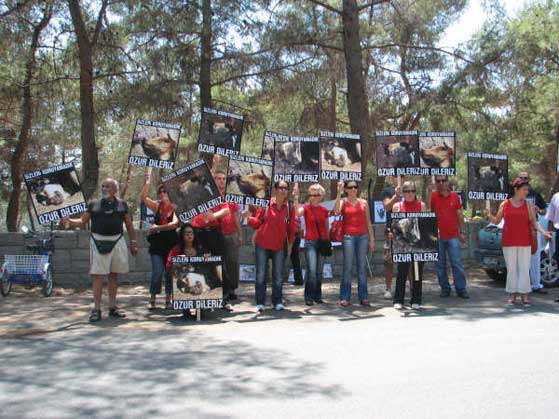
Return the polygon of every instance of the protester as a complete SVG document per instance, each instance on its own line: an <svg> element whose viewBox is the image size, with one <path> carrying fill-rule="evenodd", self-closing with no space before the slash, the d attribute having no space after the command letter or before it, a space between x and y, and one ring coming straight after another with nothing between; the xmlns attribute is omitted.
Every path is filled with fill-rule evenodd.
<svg viewBox="0 0 559 419"><path fill-rule="evenodd" d="M492 215L490 211L485 210L491 223L498 224L504 219L504 223L502 235L502 245L507 271L506 292L510 294L508 305L515 306L517 294L521 295L523 305L528 307L531 303L529 297L531 289L529 272L531 252L531 226L541 232L547 240L551 240L551 233L545 232L537 220L535 208L532 204L526 201L529 191L529 183L523 179L517 178L512 182L511 197L500 204L496 217Z"/></svg>
<svg viewBox="0 0 559 419"><path fill-rule="evenodd" d="M555 231L555 251L553 256L559 264L559 239L558 241L559 232L556 227L556 225L559 225L559 191L553 195L553 196L547 210L546 217L547 222L548 220L548 231L552 236ZM559 298L555 300L559 303Z"/></svg>
<svg viewBox="0 0 559 419"><path fill-rule="evenodd" d="M248 217L248 225L257 230L254 237L256 264L256 281L255 286L256 308L260 313L264 310L266 294L266 274L268 267L268 259L272 259L272 304L278 312L284 309L282 290L283 285L282 276L286 244L289 251L294 238L295 220L298 204L298 188L296 184L293 191L294 204L291 208L287 200L288 190L288 184L284 181L277 181L274 185L274 197L272 197L268 208L259 208L253 217L248 207L243 213L243 217Z"/></svg>
<svg viewBox="0 0 559 419"><path fill-rule="evenodd" d="M224 240L224 263L226 275L224 277L224 294L228 301L237 300L238 298L235 292L239 284L239 249L243 242L242 232L239 215L239 205L231 202L225 202L217 209L229 208L229 213L223 216L219 221ZM221 195L225 197L226 179L226 174L222 171L216 171L214 174L214 179Z"/></svg>
<svg viewBox="0 0 559 419"><path fill-rule="evenodd" d="M138 249L134 229L127 202L118 198L118 184L113 178L106 178L102 183L101 188L102 198L93 200L88 203L87 211L78 219L63 218L61 221L65 228L84 227L91 219L90 260L90 272L92 276L94 300L94 307L89 317L89 322L96 322L101 320L101 303L104 277L108 275L109 316L122 318L127 316L122 309L117 307L116 300L118 285L118 274L125 273L129 271L128 260L128 251L123 234L123 223L125 224L130 240L130 253L136 257Z"/></svg>
<svg viewBox="0 0 559 419"><path fill-rule="evenodd" d="M541 250L538 245L538 249L535 253L531 255L530 266L530 279L532 291L533 293L544 294L548 294L541 281ZM547 204L541 195L530 186L528 195L526 199L529 202L533 204L537 215L545 215ZM524 171L519 173L518 178L529 183L531 179L529 173ZM538 244L539 246L541 236L538 236Z"/></svg>
<svg viewBox="0 0 559 419"><path fill-rule="evenodd" d="M145 175L144 184L141 194L141 200L147 207L154 212L154 222L150 229L147 237L152 266L152 272L150 284L150 298L148 310L154 310L156 307L156 295L161 293L162 283L163 276L165 278L165 309L171 309L172 291L172 278L170 272L165 269L168 254L171 249L179 240L175 230L179 227L179 222L164 186L160 185L158 188L159 201L152 200L147 196L149 191L151 170L148 170Z"/></svg>
<svg viewBox="0 0 559 419"><path fill-rule="evenodd" d="M402 190L404 198L402 202L397 202L393 207L393 212L417 213L418 212L427 211L427 207L425 203L417 199L416 194L416 184L412 181L405 181L402 186ZM395 309L402 309L404 304L405 294L405 285L410 271L413 267L413 262L399 262L397 268L397 278L393 302ZM418 278L414 277L410 282L411 290L411 299L410 303L413 310L422 309L422 283L424 262L418 262Z"/></svg>
<svg viewBox="0 0 559 419"><path fill-rule="evenodd" d="M385 187L381 196L386 214L387 223L386 224L384 237L383 256L384 262L385 286L384 299L392 300L391 287L392 289L393 269L390 229L390 214L395 203L401 200L401 187L397 186L397 177L392 177L392 184Z"/></svg>
<svg viewBox="0 0 559 419"><path fill-rule="evenodd" d="M435 186L436 190L431 193L430 200L430 210L436 213L439 232L439 255L436 267L439 284L441 288L440 297L449 297L451 294L451 288L448 277L446 259L447 252L449 257L454 280L454 284L457 296L464 299L468 299L469 295L466 289L466 276L462 261L461 243L465 243L466 239L464 217L460 197L449 189L449 181L448 176L435 176ZM428 188L431 190L432 186Z"/></svg>
<svg viewBox="0 0 559 419"><path fill-rule="evenodd" d="M324 188L319 184L313 184L308 188L309 204L298 207L298 215L304 216L305 222L305 255L306 265L305 288L304 297L306 305L311 306L315 303L319 304L323 303L322 296L322 275L324 259L319 252L319 239L328 240L329 234L329 228L328 219L329 211L324 207L319 205L325 193Z"/></svg>
<svg viewBox="0 0 559 419"><path fill-rule="evenodd" d="M335 215L341 214L343 218L344 233L343 248L343 276L340 285L340 306L345 307L350 306L352 271L353 259L356 259L358 278L358 297L361 305L370 306L368 298L366 267L368 250L374 253L375 245L375 239L368 205L366 200L357 197L359 187L357 181L339 181L336 199L333 211ZM344 189L347 194L347 198L340 198Z"/></svg>

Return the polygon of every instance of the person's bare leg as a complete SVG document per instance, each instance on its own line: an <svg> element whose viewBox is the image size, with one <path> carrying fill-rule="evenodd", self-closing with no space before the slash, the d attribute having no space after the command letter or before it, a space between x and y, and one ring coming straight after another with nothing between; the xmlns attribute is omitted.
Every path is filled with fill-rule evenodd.
<svg viewBox="0 0 559 419"><path fill-rule="evenodd" d="M102 275L92 275L92 288L94 299L94 309L96 310L100 310L102 297L103 286L104 276Z"/></svg>
<svg viewBox="0 0 559 419"><path fill-rule="evenodd" d="M386 290L390 291L392 286L393 274L393 263L385 263L385 280Z"/></svg>
<svg viewBox="0 0 559 419"><path fill-rule="evenodd" d="M109 308L113 308L116 307L116 298L118 286L117 278L118 280L118 274L114 273L110 273L109 275L108 284L109 304Z"/></svg>

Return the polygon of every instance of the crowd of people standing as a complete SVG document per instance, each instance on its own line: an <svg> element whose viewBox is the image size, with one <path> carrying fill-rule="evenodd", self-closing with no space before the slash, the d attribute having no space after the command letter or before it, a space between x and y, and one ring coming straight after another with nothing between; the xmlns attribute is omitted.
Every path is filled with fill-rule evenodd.
<svg viewBox="0 0 559 419"><path fill-rule="evenodd" d="M225 202L212 210L194 217L190 223L181 225L163 184L158 187L156 200L148 196L151 180L149 170L145 177L140 199L155 215L147 237L152 268L148 309L154 310L164 282L165 309L171 309L173 286L171 273L173 256L220 255L223 261L222 278L224 307L230 311L238 300L239 272L239 248L243 243L240 215L255 232L253 240L256 266L255 295L256 310L261 313L265 309L269 259L271 259L272 305L278 312L285 309L283 290L285 257L291 257L296 285L305 285L304 298L306 305L322 304L322 276L325 252L322 247L329 237L329 217L336 214L343 216L343 271L340 283L339 304L343 309L351 305L352 270L355 261L357 276L357 299L360 305L370 307L367 276L368 254L375 252L375 239L369 203L359 196L359 184L355 181L339 181L332 212L321 205L326 190L319 184L309 185L307 193L308 203L299 204L299 186L294 184L290 196L288 183L280 180L274 184L273 196L267 208L245 207L241 214L238 204ZM496 224L504 220L502 245L507 269L506 291L511 295L507 303L512 306L519 295L524 306L530 305L529 292L545 293L538 270L533 263L539 263L539 255L534 256L532 238L538 231L547 241L551 240L555 225L559 225L559 193L554 196L547 211L548 231L544 230L536 216L546 213L545 201L530 186L528 173L523 172L512 182L510 198L503 202L495 215L486 210L489 220ZM90 267L93 283L94 305L90 315L90 322L101 320L101 300L104 277L108 276L109 316L122 317L127 315L116 305L117 275L128 271L128 251L123 234L125 225L130 239L130 252L134 257L137 253L135 234L127 203L118 198L118 183L109 177L102 182L102 198L90 201L86 212L78 219L62 219L64 227L82 227L91 220ZM441 299L452 295L446 263L448 258L453 276L456 296L468 300L466 272L462 263L461 246L466 240L464 216L460 197L450 189L448 176L435 176L433 184L428 187L428 201L418 200L414 181L406 181L400 186L396 180L384 189L382 197L386 213L435 211L439 229L437 273ZM413 310L422 309L423 262L398 262L395 289L392 295L392 281L394 273L391 251L392 230L387 222L383 252L385 271L385 285L384 298L393 300L394 309L404 309L405 289L408 281L411 295L410 305ZM220 194L225 195L226 173L217 170L213 175ZM301 273L299 258L299 241L305 239L304 253L306 269L305 278ZM306 228L301 232L301 219Z"/></svg>

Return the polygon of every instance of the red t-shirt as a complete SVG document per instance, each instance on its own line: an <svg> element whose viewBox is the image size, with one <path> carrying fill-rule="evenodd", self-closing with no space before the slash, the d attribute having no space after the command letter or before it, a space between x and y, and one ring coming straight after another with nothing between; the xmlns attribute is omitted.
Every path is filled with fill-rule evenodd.
<svg viewBox="0 0 559 419"><path fill-rule="evenodd" d="M344 226L344 234L353 235L360 235L367 234L368 230L367 228L366 209L366 202L362 199L358 199L354 207L347 199L344 199L341 213L344 220L343 224Z"/></svg>
<svg viewBox="0 0 559 419"><path fill-rule="evenodd" d="M502 237L502 247L524 247L531 246L531 239L530 218L526 201L518 208L513 206L510 199L505 201L503 210L504 222Z"/></svg>
<svg viewBox="0 0 559 419"><path fill-rule="evenodd" d="M219 220L213 219L209 220L206 222L204 218L204 214L199 214L193 218L191 223L193 227L202 228L218 228L220 224ZM209 211L210 212L214 212L218 210L219 209L215 208Z"/></svg>
<svg viewBox="0 0 559 419"><path fill-rule="evenodd" d="M305 240L310 240L327 239L328 237L326 227L326 223L328 216L329 211L324 207L319 205L315 206L308 205L304 205L305 231ZM317 230L317 224L318 222L319 232Z"/></svg>
<svg viewBox="0 0 559 419"><path fill-rule="evenodd" d="M292 244L294 239L296 213L290 208L290 224L285 223L288 213L287 206L287 202L278 207L276 203L275 198L271 198L269 208L259 208L255 216L249 218L248 223L250 227L257 229L254 238L255 244L268 250L276 251L283 250L287 236Z"/></svg>
<svg viewBox="0 0 559 419"><path fill-rule="evenodd" d="M404 200L400 202L400 212L410 213L414 213L421 212L422 210L421 201L417 200L409 201Z"/></svg>
<svg viewBox="0 0 559 419"><path fill-rule="evenodd" d="M235 203L230 202L226 202L217 207L217 210L227 207L229 208L230 214L220 219L221 230L223 234L232 234L237 232L235 221L235 217L238 217L239 205Z"/></svg>
<svg viewBox="0 0 559 419"><path fill-rule="evenodd" d="M431 210L436 213L440 239L447 240L459 237L459 228L457 211L462 208L460 197L455 193L450 190L448 196L444 196L435 190L431 196Z"/></svg>

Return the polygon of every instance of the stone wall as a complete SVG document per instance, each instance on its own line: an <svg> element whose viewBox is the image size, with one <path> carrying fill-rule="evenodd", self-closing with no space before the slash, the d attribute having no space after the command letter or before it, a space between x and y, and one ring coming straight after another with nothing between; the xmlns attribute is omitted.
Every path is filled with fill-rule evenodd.
<svg viewBox="0 0 559 419"><path fill-rule="evenodd" d="M83 231L58 231L57 233L60 237L55 239L56 250L53 258L54 278L56 286L69 287L87 287L90 282L88 273L89 263L89 232ZM151 266L145 230L136 231L139 250L137 257L130 257L130 273L121 276L122 283L143 284L148 284L151 272ZM24 240L31 244L32 240L27 239L20 233L0 233L0 256L3 260L3 254L26 254ZM466 265L475 263L473 252L476 246L478 230L485 224L475 223L468 223L468 242L463 248L463 258ZM382 255L384 226L375 226L376 244L376 250L371 260L371 267L375 275L382 275L383 269L383 262ZM254 250L252 244L253 230L248 227L243 227L244 243L240 250L240 263L254 263ZM326 261L332 263L334 277L338 278L341 273L342 255L341 248L334 248L334 255ZM304 267L304 256L301 250L301 261Z"/></svg>

